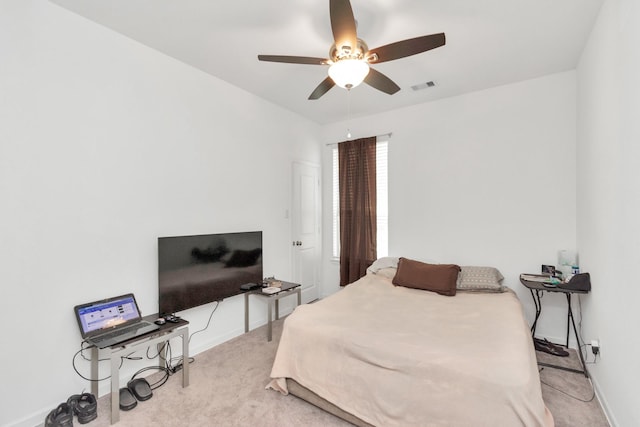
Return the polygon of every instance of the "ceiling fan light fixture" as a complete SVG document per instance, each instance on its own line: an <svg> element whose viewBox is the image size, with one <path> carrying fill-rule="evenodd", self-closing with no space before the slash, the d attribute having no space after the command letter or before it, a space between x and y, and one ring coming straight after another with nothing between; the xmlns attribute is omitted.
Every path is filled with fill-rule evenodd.
<svg viewBox="0 0 640 427"><path fill-rule="evenodd" d="M400 87L386 76L370 66L383 62L391 61L414 55L443 46L446 42L445 34L441 33L407 39L385 45L369 50L367 45L357 34L357 22L354 17L350 0L330 0L329 5L330 20L334 43L330 46L328 58L279 55L258 55L258 60L262 61L314 65L329 65L328 76L319 84L309 96L308 100L317 100L336 85L348 90L364 82L375 89L387 94L392 95L400 91Z"/></svg>
<svg viewBox="0 0 640 427"><path fill-rule="evenodd" d="M369 73L369 65L364 60L358 59L342 59L332 64L327 72L336 85L346 89L350 89L357 86L362 83Z"/></svg>

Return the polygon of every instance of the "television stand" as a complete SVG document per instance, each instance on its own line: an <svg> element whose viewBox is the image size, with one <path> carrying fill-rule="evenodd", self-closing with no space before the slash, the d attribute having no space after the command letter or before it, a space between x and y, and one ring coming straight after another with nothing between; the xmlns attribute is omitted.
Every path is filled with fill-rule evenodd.
<svg viewBox="0 0 640 427"><path fill-rule="evenodd" d="M263 293L261 288L249 291L244 293L245 311L245 333L249 332L249 295L256 295L267 299L268 306L267 337L268 341L272 341L272 312L275 305L275 320L279 320L279 301L280 299L295 293L297 296L297 306L301 305L301 284L282 281L281 289L279 292L271 294Z"/></svg>

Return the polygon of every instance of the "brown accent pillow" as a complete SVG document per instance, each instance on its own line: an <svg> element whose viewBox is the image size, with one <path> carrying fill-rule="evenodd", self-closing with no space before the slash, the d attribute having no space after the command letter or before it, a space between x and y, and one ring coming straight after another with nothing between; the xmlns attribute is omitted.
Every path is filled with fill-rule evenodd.
<svg viewBox="0 0 640 427"><path fill-rule="evenodd" d="M456 284L460 267L454 264L429 264L405 258L400 258L399 261L396 274L392 281L393 284L406 287L426 290L435 292L442 295L453 296L456 294Z"/></svg>

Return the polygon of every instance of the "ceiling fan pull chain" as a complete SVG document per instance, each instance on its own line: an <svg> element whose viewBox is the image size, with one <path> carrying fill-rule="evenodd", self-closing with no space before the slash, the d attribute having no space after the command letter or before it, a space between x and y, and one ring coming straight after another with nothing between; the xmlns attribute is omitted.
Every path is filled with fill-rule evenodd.
<svg viewBox="0 0 640 427"><path fill-rule="evenodd" d="M351 88L347 89L347 135L347 139L349 140L351 139L350 124L350 106Z"/></svg>

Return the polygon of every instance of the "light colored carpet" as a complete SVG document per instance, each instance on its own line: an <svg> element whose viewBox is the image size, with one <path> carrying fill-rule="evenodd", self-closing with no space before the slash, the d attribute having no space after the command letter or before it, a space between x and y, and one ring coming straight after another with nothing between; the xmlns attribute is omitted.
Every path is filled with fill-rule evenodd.
<svg viewBox="0 0 640 427"><path fill-rule="evenodd" d="M130 411L120 411L121 419L115 426L122 427L144 427L148 426L169 427L240 426L307 426L338 427L352 425L293 396L283 396L274 391L265 389L282 329L282 320L274 322L273 342L266 342L266 327L262 327L213 348L196 356L190 367L190 385L186 388L181 388L181 373L172 376L166 384L154 391L154 395L150 400L138 403L137 407ZM542 388L544 400L556 419L556 427L609 427L606 419L596 399L588 403L579 402L543 384ZM587 379L582 375L544 367L541 373L541 379L552 386L586 400L593 394ZM86 425L90 427L106 427L110 425L110 405L109 396L104 396L98 400L98 418ZM559 359L564 363L580 363L574 351L570 358L559 358L542 353L538 356L549 363L555 363ZM74 418L74 425L80 425Z"/></svg>
<svg viewBox="0 0 640 427"><path fill-rule="evenodd" d="M596 427L609 427L609 424L599 402L595 396L590 382L584 375L548 367L539 366L542 391L545 403L554 416L556 427L571 427L575 426ZM574 369L581 369L581 363L576 350L570 349L570 357L558 357L542 352L535 352L539 362L562 366Z"/></svg>
<svg viewBox="0 0 640 427"><path fill-rule="evenodd" d="M138 403L137 407L130 411L121 411L117 427L144 427L148 426L167 427L254 426L329 426L350 426L352 425L293 396L284 396L272 390L265 390L281 333L283 320L273 322L273 341L267 342L265 325L195 356L195 360L190 366L190 385L183 389L181 371L172 376L165 385L155 390L151 400ZM90 427L106 427L110 425L110 395L100 397L98 404L98 418L86 425ZM155 375L148 379L153 382Z"/></svg>

